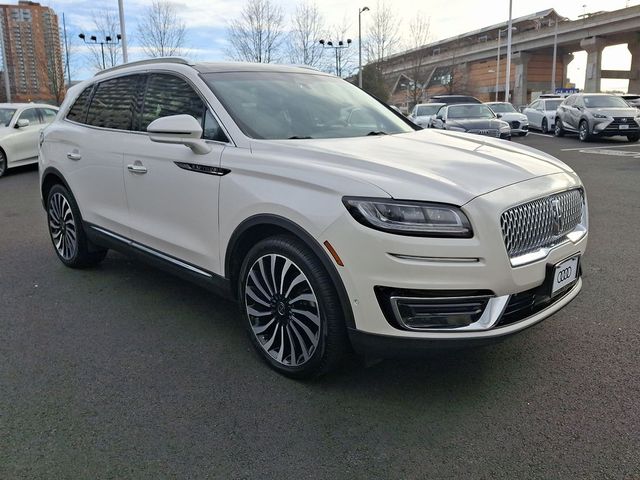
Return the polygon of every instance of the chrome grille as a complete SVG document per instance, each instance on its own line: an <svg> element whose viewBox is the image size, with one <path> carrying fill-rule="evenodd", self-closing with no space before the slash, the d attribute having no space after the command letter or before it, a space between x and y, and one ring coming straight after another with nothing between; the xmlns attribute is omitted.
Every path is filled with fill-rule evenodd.
<svg viewBox="0 0 640 480"><path fill-rule="evenodd" d="M495 137L499 137L499 130L493 129L471 129L467 131L470 133L482 135Z"/></svg>
<svg viewBox="0 0 640 480"><path fill-rule="evenodd" d="M581 189L574 189L531 201L512 208L504 212L501 217L501 225L503 237L508 254L512 258L527 254L544 247L550 247L562 241L568 233L574 230L579 224L582 218L583 202L583 194Z"/></svg>

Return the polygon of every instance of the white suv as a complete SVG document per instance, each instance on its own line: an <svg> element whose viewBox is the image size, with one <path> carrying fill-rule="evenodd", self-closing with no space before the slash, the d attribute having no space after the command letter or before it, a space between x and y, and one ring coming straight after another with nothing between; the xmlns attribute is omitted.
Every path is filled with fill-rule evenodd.
<svg viewBox="0 0 640 480"><path fill-rule="evenodd" d="M500 140L441 130L422 130L375 99L342 79L306 68L232 63L191 63L177 58L130 63L104 72L70 90L58 116L41 138L40 161L41 190L54 249L64 265L83 268L102 261L109 247L134 254L237 299L251 340L259 353L275 369L292 377L306 377L329 371L352 347L358 352L385 356L444 345L476 344L499 339L537 323L567 305L581 291L580 260L587 244L587 206L582 182L570 168L547 154Z"/></svg>

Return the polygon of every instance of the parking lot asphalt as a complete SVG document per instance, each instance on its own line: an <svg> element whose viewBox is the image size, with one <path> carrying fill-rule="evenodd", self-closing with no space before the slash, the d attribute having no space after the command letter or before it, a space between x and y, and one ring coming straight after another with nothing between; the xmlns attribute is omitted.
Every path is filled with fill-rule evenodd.
<svg viewBox="0 0 640 480"><path fill-rule="evenodd" d="M640 282L638 228L640 216L640 145L614 140L582 145L574 136L562 139L532 134L516 141L555 154L576 170L587 187L590 212L590 241L584 261L584 290L576 300L552 318L500 344L483 349L434 354L424 359L364 362L354 358L337 373L311 382L297 382L281 377L264 366L252 350L238 317L236 306L182 280L112 252L100 267L79 272L65 268L57 259L50 244L38 192L37 171L32 167L19 169L0 180L0 479L319 478L634 479L640 478Z"/></svg>

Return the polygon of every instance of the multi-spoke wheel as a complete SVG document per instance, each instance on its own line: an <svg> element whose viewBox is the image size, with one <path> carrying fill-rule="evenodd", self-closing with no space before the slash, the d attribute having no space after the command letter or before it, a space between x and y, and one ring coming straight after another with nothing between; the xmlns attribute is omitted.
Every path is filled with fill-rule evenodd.
<svg viewBox="0 0 640 480"><path fill-rule="evenodd" d="M47 217L50 236L57 255L65 265L76 268L94 265L103 260L106 255L107 250L91 245L88 241L82 227L81 217L74 198L63 185L56 185L51 188L47 197Z"/></svg>
<svg viewBox="0 0 640 480"><path fill-rule="evenodd" d="M587 142L591 140L591 135L589 132L589 128L588 124L586 120L582 120L579 125L579 140L583 142Z"/></svg>
<svg viewBox="0 0 640 480"><path fill-rule="evenodd" d="M565 133L563 126L563 124L560 118L557 118L555 122L554 129L554 135L557 137L563 137Z"/></svg>
<svg viewBox="0 0 640 480"><path fill-rule="evenodd" d="M317 258L308 249L291 237L282 236L267 239L259 243L249 252L241 270L240 281L241 306L248 325L252 341L259 353L273 368L287 375L299 378L313 376L326 372L336 364L346 349L346 335L341 305L329 276Z"/></svg>

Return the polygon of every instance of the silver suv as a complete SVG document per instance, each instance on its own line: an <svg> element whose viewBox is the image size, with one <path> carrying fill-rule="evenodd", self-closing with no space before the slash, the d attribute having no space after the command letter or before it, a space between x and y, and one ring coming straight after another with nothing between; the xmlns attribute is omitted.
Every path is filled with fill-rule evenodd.
<svg viewBox="0 0 640 480"><path fill-rule="evenodd" d="M640 140L640 111L628 105L621 97L607 94L580 94L569 95L557 109L555 125L555 135L561 137L567 132L577 132L581 141L588 142L595 137L626 136L631 143Z"/></svg>

